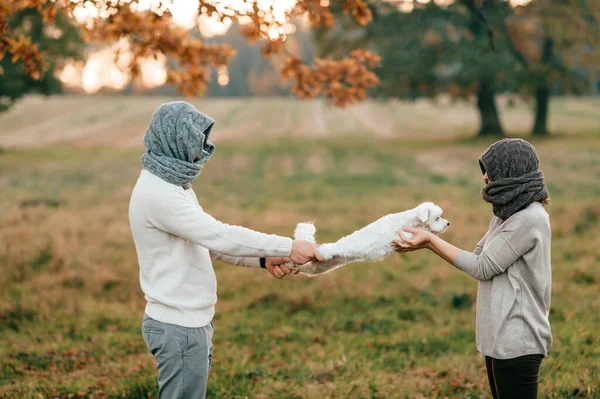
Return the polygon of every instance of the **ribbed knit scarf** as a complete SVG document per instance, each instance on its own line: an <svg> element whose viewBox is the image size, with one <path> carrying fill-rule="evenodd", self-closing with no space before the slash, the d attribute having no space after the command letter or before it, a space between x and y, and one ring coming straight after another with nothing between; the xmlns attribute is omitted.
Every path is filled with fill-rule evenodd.
<svg viewBox="0 0 600 399"><path fill-rule="evenodd" d="M205 163L212 155L214 151L214 144L208 143L207 139L214 122L211 118L201 113L189 103L183 102L171 102L160 105L154 114L143 139L143 143L148 150L141 157L142 166L153 174L172 184L181 186L187 189L191 187L191 183L199 174ZM195 160L199 156L199 160Z"/></svg>
<svg viewBox="0 0 600 399"><path fill-rule="evenodd" d="M543 171L537 170L518 177L503 178L492 181L482 189L482 196L485 201L493 205L493 213L502 220L506 220L511 216L534 202L541 201L549 197L548 191L544 181Z"/></svg>

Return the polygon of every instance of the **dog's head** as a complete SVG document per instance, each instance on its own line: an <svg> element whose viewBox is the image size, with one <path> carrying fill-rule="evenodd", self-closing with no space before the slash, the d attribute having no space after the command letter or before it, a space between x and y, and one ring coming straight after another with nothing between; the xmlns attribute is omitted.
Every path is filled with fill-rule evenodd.
<svg viewBox="0 0 600 399"><path fill-rule="evenodd" d="M441 217L443 210L438 206L430 202L426 202L419 205L415 210L416 226L420 227L437 234L444 232L449 227L450 223Z"/></svg>

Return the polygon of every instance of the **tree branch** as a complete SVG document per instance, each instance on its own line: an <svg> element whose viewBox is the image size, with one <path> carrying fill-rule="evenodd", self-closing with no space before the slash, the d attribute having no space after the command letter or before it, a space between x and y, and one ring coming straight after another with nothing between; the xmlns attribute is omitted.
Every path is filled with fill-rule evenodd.
<svg viewBox="0 0 600 399"><path fill-rule="evenodd" d="M491 49L495 51L494 35L490 25L487 19L480 9L475 3L475 0L459 0L461 4L462 4L481 21L484 25L486 29L488 37L489 44Z"/></svg>

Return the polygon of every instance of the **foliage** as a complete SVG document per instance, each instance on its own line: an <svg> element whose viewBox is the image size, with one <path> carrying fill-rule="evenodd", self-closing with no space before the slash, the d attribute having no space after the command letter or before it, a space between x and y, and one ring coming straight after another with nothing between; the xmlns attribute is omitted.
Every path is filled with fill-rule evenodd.
<svg viewBox="0 0 600 399"><path fill-rule="evenodd" d="M13 101L29 92L38 92L44 94L49 94L59 92L61 88L60 83L54 75L55 70L65 58L77 58L81 53L83 44L79 36L79 30L73 25L72 21L62 15L57 15L52 22L47 21L36 9L27 8L11 14L5 21L5 30L18 37L7 37L5 42L11 49L11 56L7 56L2 59L2 44L0 44L0 95L0 111L5 110ZM38 50L46 54L43 60L38 58Z"/></svg>
<svg viewBox="0 0 600 399"><path fill-rule="evenodd" d="M235 61L228 64L226 73L229 79L228 85L219 85L217 76L212 76L207 93L211 96L224 96L228 97L245 96L287 95L291 93L291 82L281 80L281 69L285 60L285 55L275 55L265 59L261 52L256 50L257 44L249 43L239 32L239 23L234 22L225 34L205 40L211 43L227 43L235 49L236 53ZM304 29L297 29L294 33L286 37L286 50L307 62L311 62L314 55L313 41L310 32ZM161 88L155 91L164 90L167 88Z"/></svg>
<svg viewBox="0 0 600 399"><path fill-rule="evenodd" d="M436 97L441 93L448 93L453 99L466 99L472 96L477 97L481 120L479 134L503 134L494 100L494 94L514 88L519 75L515 68L516 61L507 50L507 44L502 35L503 19L513 11L508 1L488 0L482 4L481 13L473 13L473 2L414 2L414 7L409 12L392 3L380 2L373 10L373 23L363 27L357 25L348 18L341 19L342 25L336 29L320 32L317 37L323 53L337 47L343 49L361 46L386 55L376 71L382 82L373 91L375 95L386 97ZM490 32L494 32L492 46L490 44Z"/></svg>
<svg viewBox="0 0 600 399"><path fill-rule="evenodd" d="M374 18L373 23L361 28L348 18L341 19L343 24L337 29L319 32L318 41L323 53L358 46L364 46L385 55L377 72L382 82L373 92L384 97L433 97L441 93L448 93L457 98L466 98L476 93L479 82L484 79L492 83L496 92L507 89L511 85L509 73L514 70L514 60L508 55L506 42L498 32L504 17L512 12L510 5L503 1L489 1L484 4L483 11L487 16L488 23L496 33L493 38L495 51L491 49L486 25L460 2L446 4L435 2L415 3L411 12L401 11L395 4L382 2L373 8Z"/></svg>
<svg viewBox="0 0 600 399"><path fill-rule="evenodd" d="M338 26L317 32L317 40L322 54L329 54L360 46L385 55L377 71L382 83L372 90L374 95L389 97L435 97L444 92L456 100L477 96L482 117L482 131L489 110L492 129L502 130L500 124L494 122L496 112L493 101L482 101L487 93L488 100L498 93L511 92L530 99L541 87L546 88L545 95L549 96L552 88L563 93L580 93L589 91L589 86L600 69L600 3L596 1L559 1L533 0L525 7L513 7L507 0L486 0L480 8L474 8L474 1L440 2L408 2L411 6L410 12L395 3L379 2L373 9L373 22L366 26L359 26L352 19L340 17ZM493 47L490 46L489 32L493 32ZM341 14L339 9L333 13Z"/></svg>
<svg viewBox="0 0 600 399"><path fill-rule="evenodd" d="M129 53L127 57L120 57L120 66L134 78L140 74L140 59L162 55L176 61L170 65L167 80L184 93L190 95L204 93L209 79L209 67L221 67L229 63L235 52L226 44L207 44L199 38L189 34L188 30L174 25L168 10L169 1L154 1L150 10L141 11L141 0L115 0L0 0L0 59L8 53L14 60L23 60L28 73L35 78L45 69L44 57L39 48L25 35L16 36L8 27L7 21L10 16L24 9L36 8L47 22L54 21L58 14L73 18L78 7L94 8L99 16L82 22L82 34L86 40L98 42L112 42L123 40L127 41ZM282 26L293 17L305 17L314 26L330 26L333 20L328 6L319 0L301 0L284 12L283 20L275 18L273 7L266 10L260 9L256 1L244 0L242 6L234 7L227 3L198 0L198 14L222 20L240 20L241 26L240 33L252 42L266 38L262 52L266 58L274 54L282 54L287 58L282 71L283 76L294 80L294 92L303 98L313 98L320 94L329 98L337 105L345 105L365 98L367 89L377 84L378 80L371 70L379 58L367 51L357 51L338 60L328 59L318 59L311 65L306 65L302 59L286 51L286 39ZM367 24L371 18L371 11L364 0L344 0L343 9L361 24Z"/></svg>
<svg viewBox="0 0 600 399"><path fill-rule="evenodd" d="M547 82L552 86L556 86L563 93L573 92L580 93L588 91L590 81L595 82L600 72L600 3L592 0L566 0L558 2L543 0L534 0L525 7L517 7L514 16L506 20L507 29L515 56L522 65L530 71L528 78L537 78ZM548 47L551 46L550 53Z"/></svg>
<svg viewBox="0 0 600 399"><path fill-rule="evenodd" d="M536 102L536 116L533 130L533 134L548 135L547 120L549 98L552 90L563 93L567 92L579 94L589 92L592 85L598 81L600 69L600 4L593 0L552 2L545 0L537 0L524 7L517 8L515 17L505 20L513 54L526 73L521 85L521 93L534 94Z"/></svg>

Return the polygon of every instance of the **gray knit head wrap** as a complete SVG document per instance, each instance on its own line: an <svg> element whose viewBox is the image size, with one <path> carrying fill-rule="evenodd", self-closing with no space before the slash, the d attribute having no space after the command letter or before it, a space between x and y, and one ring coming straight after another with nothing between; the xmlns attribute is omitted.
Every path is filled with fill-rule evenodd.
<svg viewBox="0 0 600 399"><path fill-rule="evenodd" d="M198 176L204 164L212 155L214 151L214 145L208 142L208 137L214 122L214 120L198 111L195 107L184 101L164 103L155 110L142 142L147 149L141 158L142 165L153 174L172 184L182 186L187 189L191 187L190 183ZM199 161L194 160L200 155Z"/></svg>
<svg viewBox="0 0 600 399"><path fill-rule="evenodd" d="M493 211L496 216L504 220L533 203L547 199L549 195L542 172L539 168L539 160L534 146L522 139L503 139L491 145L478 161L483 174L487 172L490 182L482 189L482 196L485 201L493 205Z"/></svg>

